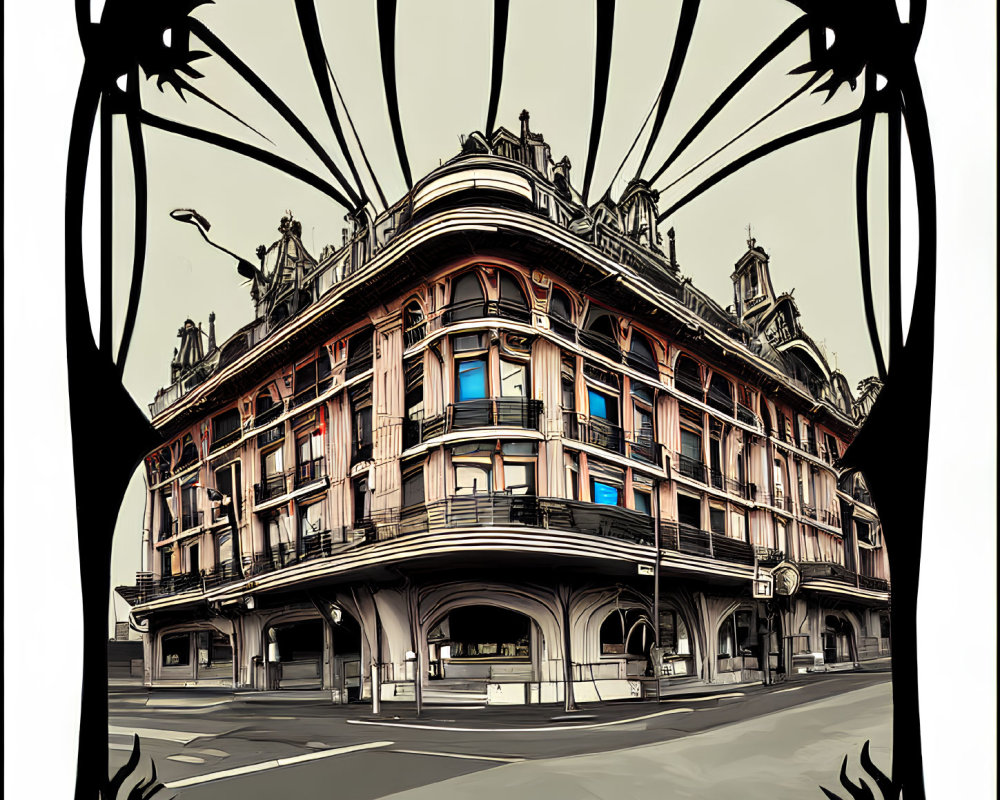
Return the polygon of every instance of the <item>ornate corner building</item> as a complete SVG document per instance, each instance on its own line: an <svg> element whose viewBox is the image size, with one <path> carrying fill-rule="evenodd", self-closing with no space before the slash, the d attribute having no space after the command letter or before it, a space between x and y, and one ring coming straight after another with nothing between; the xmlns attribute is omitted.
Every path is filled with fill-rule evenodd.
<svg viewBox="0 0 1000 800"><path fill-rule="evenodd" d="M862 403L802 329L795 300L772 287L767 254L751 237L732 274L734 305L725 310L680 274L672 228L665 248L655 229L657 194L635 180L616 204L607 198L588 208L571 184L568 159L556 163L524 113L520 133L472 134L459 155L425 177L393 207L376 217L360 212L340 245L314 258L301 243L301 225L288 216L251 277L256 319L219 345L190 320L182 327L168 386L150 407L165 446L145 459L149 496L143 535L143 568L134 586L117 588L143 626L147 685L221 685L263 690L321 686L341 701L473 696L491 703L561 702L569 685L577 701L644 696L664 682L739 683L807 670L842 668L889 655L887 559L876 514L861 475L846 473L837 464L878 387L866 382Z"/></svg>

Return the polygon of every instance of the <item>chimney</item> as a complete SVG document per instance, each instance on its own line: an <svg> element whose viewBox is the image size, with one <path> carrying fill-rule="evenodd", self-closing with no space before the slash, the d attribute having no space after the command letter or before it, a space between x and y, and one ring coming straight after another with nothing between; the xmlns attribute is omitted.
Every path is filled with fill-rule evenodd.
<svg viewBox="0 0 1000 800"><path fill-rule="evenodd" d="M672 226L667 232L668 240L668 245L669 263L672 269L676 271L679 268L676 260L675 237L675 231Z"/></svg>
<svg viewBox="0 0 1000 800"><path fill-rule="evenodd" d="M209 315L208 351L210 352L216 349L216 338L215 321L216 317L213 310Z"/></svg>

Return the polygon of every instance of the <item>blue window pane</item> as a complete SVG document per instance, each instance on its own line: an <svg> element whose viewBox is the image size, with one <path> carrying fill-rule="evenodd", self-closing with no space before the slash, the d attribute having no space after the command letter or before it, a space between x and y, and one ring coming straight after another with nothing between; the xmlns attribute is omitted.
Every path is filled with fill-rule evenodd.
<svg viewBox="0 0 1000 800"><path fill-rule="evenodd" d="M592 390L588 390L590 415L593 417L599 417L604 419L608 418L606 397Z"/></svg>
<svg viewBox="0 0 1000 800"><path fill-rule="evenodd" d="M598 504L617 506L619 503L619 492L618 488L595 480L593 483L593 501Z"/></svg>
<svg viewBox="0 0 1000 800"><path fill-rule="evenodd" d="M458 362L458 402L486 398L486 366L484 361L477 360Z"/></svg>

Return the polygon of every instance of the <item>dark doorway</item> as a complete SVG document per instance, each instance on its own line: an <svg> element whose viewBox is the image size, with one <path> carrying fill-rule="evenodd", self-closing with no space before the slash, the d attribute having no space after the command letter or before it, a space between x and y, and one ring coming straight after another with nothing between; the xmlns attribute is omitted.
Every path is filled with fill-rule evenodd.
<svg viewBox="0 0 1000 800"><path fill-rule="evenodd" d="M289 689L322 688L322 667L324 643L323 621L319 619L311 619L272 626L267 631L269 646L268 660L275 664L277 689Z"/></svg>

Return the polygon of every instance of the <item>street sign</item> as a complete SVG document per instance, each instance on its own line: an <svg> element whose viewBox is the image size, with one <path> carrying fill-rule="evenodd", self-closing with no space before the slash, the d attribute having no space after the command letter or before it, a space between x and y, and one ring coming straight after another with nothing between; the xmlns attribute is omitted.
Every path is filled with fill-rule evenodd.
<svg viewBox="0 0 1000 800"><path fill-rule="evenodd" d="M654 576L654 567L650 565L639 564L637 566L639 575L650 576Z"/></svg>
<svg viewBox="0 0 1000 800"><path fill-rule="evenodd" d="M774 585L773 578L768 574L761 574L754 578L753 583L753 597L756 599L771 599L773 596L773 589Z"/></svg>

